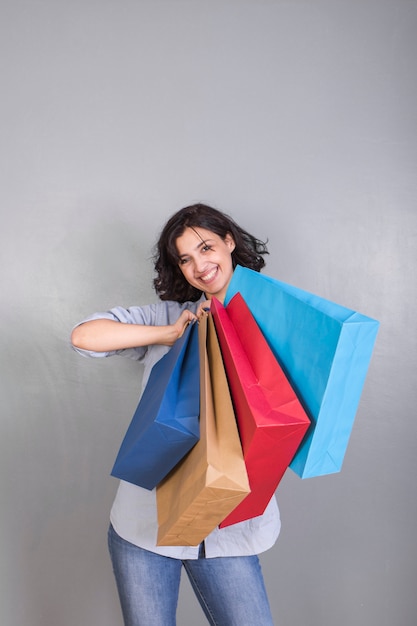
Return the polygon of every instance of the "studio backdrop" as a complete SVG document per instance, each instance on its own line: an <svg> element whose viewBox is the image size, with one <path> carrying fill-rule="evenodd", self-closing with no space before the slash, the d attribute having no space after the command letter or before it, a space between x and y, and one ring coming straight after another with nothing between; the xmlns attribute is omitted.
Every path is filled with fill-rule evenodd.
<svg viewBox="0 0 417 626"><path fill-rule="evenodd" d="M416 592L416 368L417 249L416 114L417 2L404 0L289 0L212 0L92 0L58 1L4 0L0 6L1 318L0 517L1 522L0 623L6 626L121 626L122 620L106 544L109 512L118 481L110 475L116 454L138 402L142 372L139 364L123 358L87 360L70 349L71 327L96 310L154 302L152 256L159 230L172 212L200 200L231 214L244 227L269 245L265 274L379 320L380 328L342 468L337 474L304 479L288 469L277 488L283 527L278 542L261 560L276 624L316 626L412 626L417 613ZM182 626L201 626L206 623L186 580L182 582L177 622Z"/></svg>

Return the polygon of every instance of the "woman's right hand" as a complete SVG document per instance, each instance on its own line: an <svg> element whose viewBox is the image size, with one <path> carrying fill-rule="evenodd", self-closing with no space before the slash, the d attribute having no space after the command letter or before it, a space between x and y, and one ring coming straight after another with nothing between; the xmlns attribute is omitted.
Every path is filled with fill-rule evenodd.
<svg viewBox="0 0 417 626"><path fill-rule="evenodd" d="M158 326L124 323L117 321L102 318L85 322L76 327L72 332L71 341L74 347L90 351L107 352L156 344L171 346L184 334L185 330L190 323L197 319L197 315L187 310L182 312L175 324Z"/></svg>
<svg viewBox="0 0 417 626"><path fill-rule="evenodd" d="M106 352L157 344L171 346L183 335L188 325L199 319L191 310L184 310L174 324L161 326L132 324L102 318L85 322L75 328L72 333L71 340L74 347L91 351Z"/></svg>
<svg viewBox="0 0 417 626"><path fill-rule="evenodd" d="M187 309L183 311L178 319L172 326L175 331L174 334L173 341L166 345L174 345L175 341L182 337L185 331L189 324L197 321L197 316L190 310Z"/></svg>

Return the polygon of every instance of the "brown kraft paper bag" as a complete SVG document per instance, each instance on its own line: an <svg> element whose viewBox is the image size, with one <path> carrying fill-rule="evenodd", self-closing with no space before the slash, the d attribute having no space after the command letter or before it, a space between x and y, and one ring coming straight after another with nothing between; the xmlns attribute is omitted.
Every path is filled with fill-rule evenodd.
<svg viewBox="0 0 417 626"><path fill-rule="evenodd" d="M212 318L208 315L201 318L199 322L200 386L200 439L192 449L157 487L158 534L157 545L199 545L250 492L249 484L234 412L217 337Z"/></svg>

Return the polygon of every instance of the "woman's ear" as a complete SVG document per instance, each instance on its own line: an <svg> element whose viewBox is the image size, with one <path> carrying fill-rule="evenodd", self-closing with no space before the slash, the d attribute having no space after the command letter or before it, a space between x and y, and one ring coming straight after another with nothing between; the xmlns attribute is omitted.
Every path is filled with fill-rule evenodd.
<svg viewBox="0 0 417 626"><path fill-rule="evenodd" d="M229 248L231 253L236 247L236 245L231 233L227 233L224 239L224 241Z"/></svg>

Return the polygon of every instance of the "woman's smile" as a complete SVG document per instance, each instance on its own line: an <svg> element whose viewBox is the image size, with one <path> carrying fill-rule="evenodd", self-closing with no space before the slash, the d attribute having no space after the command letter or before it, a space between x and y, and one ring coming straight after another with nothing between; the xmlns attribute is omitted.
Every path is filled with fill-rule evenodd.
<svg viewBox="0 0 417 626"><path fill-rule="evenodd" d="M201 280L205 283L209 283L216 277L218 268L217 266L215 267L209 271L200 275L200 280Z"/></svg>

